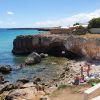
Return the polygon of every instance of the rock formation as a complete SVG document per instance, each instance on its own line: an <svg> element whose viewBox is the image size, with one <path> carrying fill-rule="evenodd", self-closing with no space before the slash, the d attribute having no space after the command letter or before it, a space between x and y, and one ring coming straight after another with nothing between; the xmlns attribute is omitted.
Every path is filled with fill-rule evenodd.
<svg viewBox="0 0 100 100"><path fill-rule="evenodd" d="M12 70L12 69L10 65L0 65L0 72L3 74L7 74L11 72Z"/></svg>
<svg viewBox="0 0 100 100"><path fill-rule="evenodd" d="M56 51L57 47L59 52L60 51L61 51L65 49L64 44L63 45L64 39L65 41L67 37L68 39L68 35L64 36L66 35L63 35L59 36L61 35L47 33L47 34L32 35L24 36L20 36L16 37L16 38L13 43L13 48L12 52L15 54L28 54L33 52L34 51L40 53L52 53L53 50ZM57 53L57 52L53 52L56 53Z"/></svg>
<svg viewBox="0 0 100 100"><path fill-rule="evenodd" d="M77 35L61 34L53 34L49 32L49 33L42 34L36 35L19 36L17 36L13 43L13 51L12 49L13 54L28 54L34 52L41 53L45 53L58 56L62 56L64 53L64 56L74 57L79 56L86 56L84 57L91 59L89 58L96 59L100 59L100 46L97 44L100 44L100 41L97 39L93 39L92 43L91 41L84 38L80 37Z"/></svg>
<svg viewBox="0 0 100 100"><path fill-rule="evenodd" d="M37 53L33 52L33 53L29 55L25 61L25 64L29 65L36 64L41 62L41 56Z"/></svg>

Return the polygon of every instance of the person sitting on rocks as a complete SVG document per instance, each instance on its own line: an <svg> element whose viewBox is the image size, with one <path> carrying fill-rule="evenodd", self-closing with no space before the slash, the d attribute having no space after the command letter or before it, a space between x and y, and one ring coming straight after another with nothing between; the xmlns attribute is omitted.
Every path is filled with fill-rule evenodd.
<svg viewBox="0 0 100 100"><path fill-rule="evenodd" d="M25 65L21 63L18 67L17 65L17 69L22 69Z"/></svg>
<svg viewBox="0 0 100 100"><path fill-rule="evenodd" d="M23 68L23 64L20 64L20 68Z"/></svg>
<svg viewBox="0 0 100 100"><path fill-rule="evenodd" d="M4 78L1 74L0 76L0 85L3 81L4 83Z"/></svg>
<svg viewBox="0 0 100 100"><path fill-rule="evenodd" d="M77 74L75 78L73 83L71 84L75 85L79 85L80 81L79 75Z"/></svg>

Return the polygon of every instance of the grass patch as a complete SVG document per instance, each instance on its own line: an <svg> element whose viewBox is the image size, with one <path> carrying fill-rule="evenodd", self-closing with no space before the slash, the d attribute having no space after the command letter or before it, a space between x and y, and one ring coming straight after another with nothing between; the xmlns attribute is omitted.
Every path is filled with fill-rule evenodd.
<svg viewBox="0 0 100 100"><path fill-rule="evenodd" d="M61 84L58 88L58 90L63 89L67 89L65 88L70 87L72 86L62 84L62 86Z"/></svg>

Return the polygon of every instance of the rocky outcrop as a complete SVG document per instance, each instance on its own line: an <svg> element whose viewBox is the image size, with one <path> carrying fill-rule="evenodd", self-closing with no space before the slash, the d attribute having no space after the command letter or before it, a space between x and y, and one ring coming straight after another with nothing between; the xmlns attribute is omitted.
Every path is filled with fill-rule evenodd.
<svg viewBox="0 0 100 100"><path fill-rule="evenodd" d="M20 79L16 81L18 82L16 83L21 83L25 84L29 82L29 80L27 79Z"/></svg>
<svg viewBox="0 0 100 100"><path fill-rule="evenodd" d="M13 91L10 92L5 98L5 100L40 100L40 98L44 95L46 94L42 91L39 91L39 92L33 87L29 87L27 88L21 89L17 89Z"/></svg>
<svg viewBox="0 0 100 100"><path fill-rule="evenodd" d="M54 47L59 45L60 44L61 45L63 41L64 37L64 36L55 35L51 35L49 32L48 34L44 34L40 35L42 34L31 36L33 35L24 36L20 36L16 37L16 38L13 43L13 48L12 52L15 54L28 54L33 52L34 50L34 52L43 53L49 53L50 50Z"/></svg>
<svg viewBox="0 0 100 100"><path fill-rule="evenodd" d="M10 65L0 65L0 72L3 74L7 74L11 72L12 70L12 69Z"/></svg>
<svg viewBox="0 0 100 100"><path fill-rule="evenodd" d="M37 53L34 52L28 56L25 61L25 64L29 65L36 64L41 62L41 56Z"/></svg>
<svg viewBox="0 0 100 100"><path fill-rule="evenodd" d="M84 38L82 38L76 35L61 34L57 34L45 33L46 34L33 35L23 36L19 36L14 40L13 45L13 51L12 49L13 54L28 54L34 52L40 53L44 53L58 56L62 56L73 57L71 58L78 56L85 56L87 58L92 59L90 58L95 59L100 59L100 45L99 47L100 41L97 39L93 39L93 40L91 43L91 41ZM92 43L92 45L90 44Z"/></svg>

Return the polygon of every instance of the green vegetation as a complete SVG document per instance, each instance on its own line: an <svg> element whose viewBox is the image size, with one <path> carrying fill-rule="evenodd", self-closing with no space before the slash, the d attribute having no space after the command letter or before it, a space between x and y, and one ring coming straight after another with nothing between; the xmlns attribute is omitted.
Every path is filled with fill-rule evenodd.
<svg viewBox="0 0 100 100"><path fill-rule="evenodd" d="M72 86L62 84L62 86L61 84L58 88L58 90L63 89L67 89L65 88L70 87Z"/></svg>
<svg viewBox="0 0 100 100"><path fill-rule="evenodd" d="M73 26L80 25L80 23L76 22L77 23L73 24Z"/></svg>
<svg viewBox="0 0 100 100"><path fill-rule="evenodd" d="M88 28L100 28L100 17L98 18L93 18L93 19L89 21Z"/></svg>
<svg viewBox="0 0 100 100"><path fill-rule="evenodd" d="M50 64L53 63L59 65L61 65L65 62L69 60L66 58L59 57L49 56L50 57L46 57L43 61L42 59L42 63L46 64Z"/></svg>
<svg viewBox="0 0 100 100"><path fill-rule="evenodd" d="M84 27L80 25L80 26L77 27L77 28L74 32L75 35L85 35L87 32L87 28Z"/></svg>
<svg viewBox="0 0 100 100"><path fill-rule="evenodd" d="M88 84L92 85L93 83L97 83L95 84L100 83L100 79L92 79L88 81Z"/></svg>

